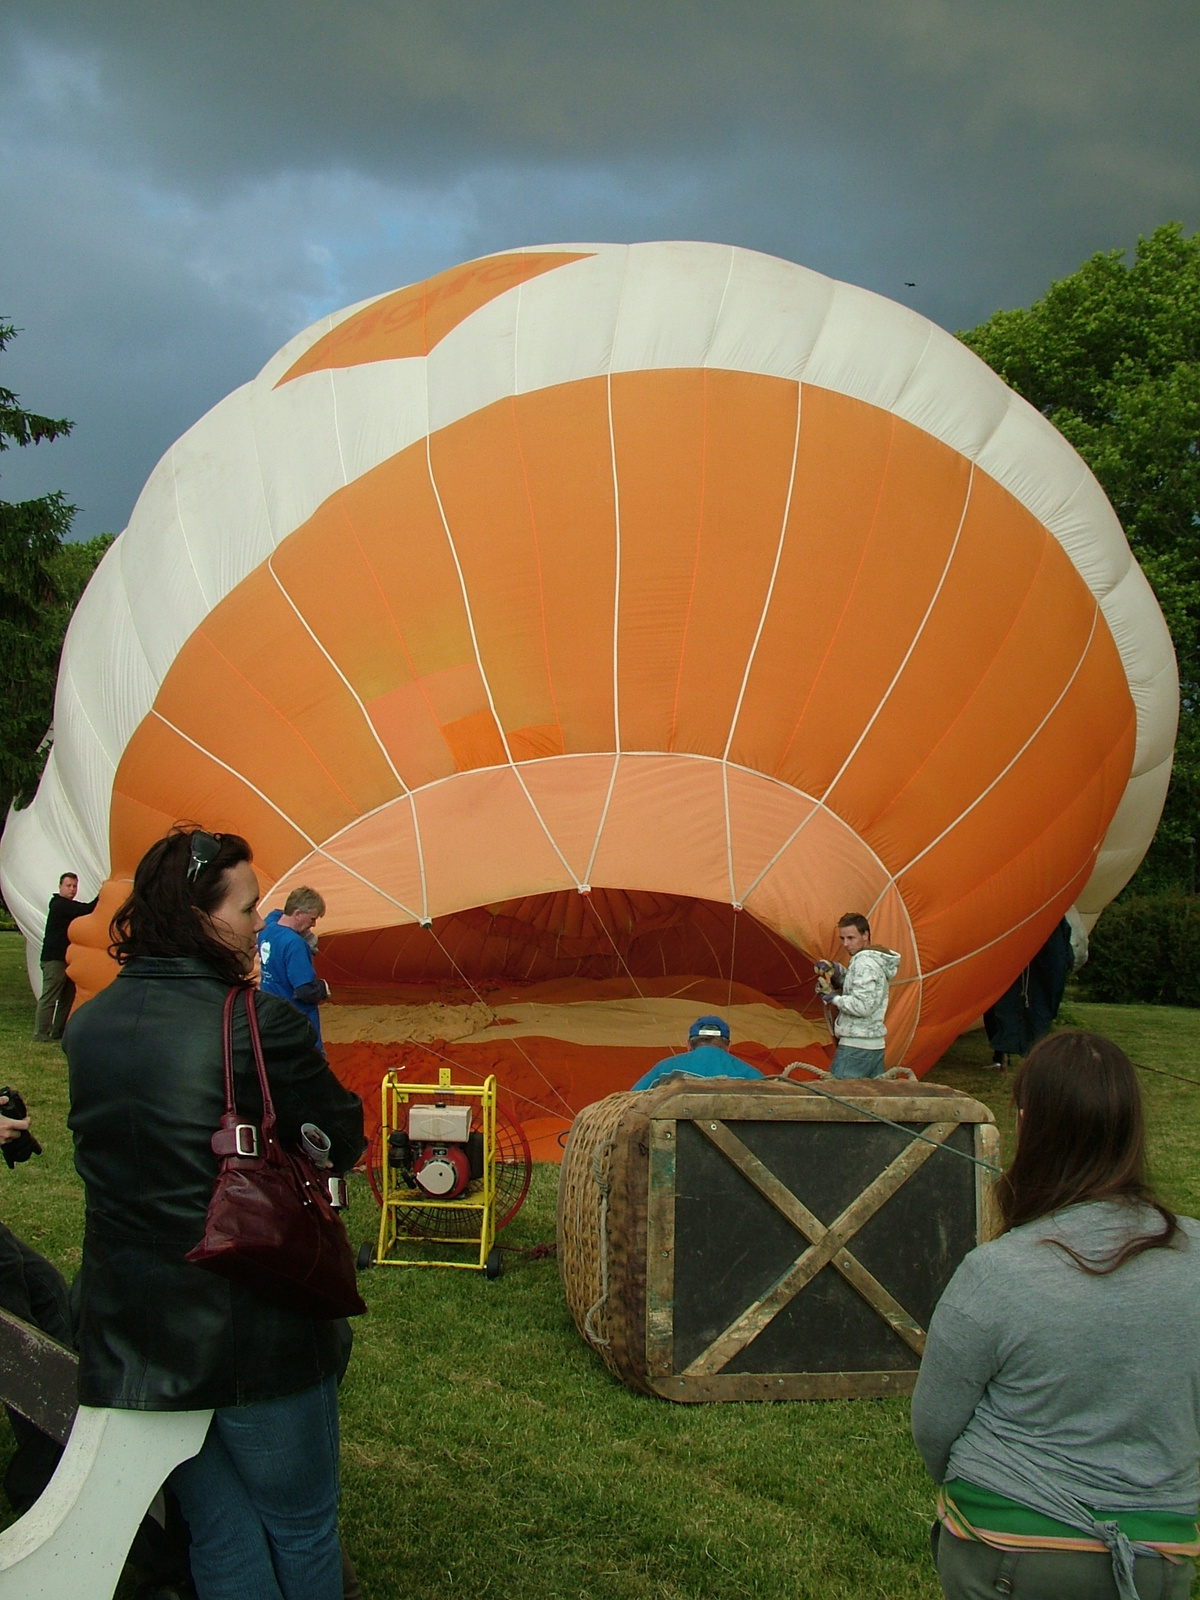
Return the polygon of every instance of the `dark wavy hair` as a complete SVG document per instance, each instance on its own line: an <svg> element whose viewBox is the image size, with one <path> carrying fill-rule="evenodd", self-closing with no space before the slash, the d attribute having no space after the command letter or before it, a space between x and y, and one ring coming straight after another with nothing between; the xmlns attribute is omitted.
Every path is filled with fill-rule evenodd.
<svg viewBox="0 0 1200 1600"><path fill-rule="evenodd" d="M1013 1078L1013 1099L1020 1113L1015 1156L996 1186L1005 1231L1081 1202L1114 1199L1150 1207L1162 1218L1162 1230L1134 1236L1105 1258L1084 1258L1060 1240L1050 1240L1087 1273L1104 1276L1146 1250L1174 1245L1183 1236L1175 1215L1156 1198L1146 1175L1144 1119L1140 1085L1131 1061L1115 1043L1097 1034L1079 1030L1066 1030L1050 1035L1034 1046Z"/></svg>
<svg viewBox="0 0 1200 1600"><path fill-rule="evenodd" d="M203 961L229 985L249 983L245 957L217 940L201 913L211 914L226 896L228 870L239 863L253 861L251 848L245 839L229 832L211 835L220 847L215 857L188 881L193 834L204 831L191 824L178 824L146 852L136 868L131 893L112 919L110 952L121 965L139 957L189 957Z"/></svg>

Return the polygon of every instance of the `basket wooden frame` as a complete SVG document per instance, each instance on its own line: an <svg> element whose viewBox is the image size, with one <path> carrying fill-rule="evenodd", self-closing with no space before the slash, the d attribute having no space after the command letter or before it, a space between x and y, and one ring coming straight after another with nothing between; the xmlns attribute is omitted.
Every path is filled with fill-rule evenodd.
<svg viewBox="0 0 1200 1600"><path fill-rule="evenodd" d="M857 1092L853 1108L821 1094L791 1096L770 1108L773 1120L866 1123L881 1115L896 1123L919 1124L923 1138L914 1138L828 1227L737 1137L738 1121L762 1121L765 1106L760 1095L683 1092L661 1102L650 1119L646 1256L646 1381L654 1392L677 1401L731 1401L868 1397L912 1393L927 1332L857 1259L849 1248L854 1236L963 1123L974 1123L973 1153L977 1160L999 1167L999 1133L986 1107L966 1096L871 1097ZM675 1155L681 1121L691 1122L796 1230L800 1244L791 1267L682 1371L675 1370L673 1329L675 1242ZM723 1369L827 1265L833 1266L914 1352L913 1369L866 1372L724 1373ZM990 1172L975 1167L976 1237L981 1244L996 1231Z"/></svg>

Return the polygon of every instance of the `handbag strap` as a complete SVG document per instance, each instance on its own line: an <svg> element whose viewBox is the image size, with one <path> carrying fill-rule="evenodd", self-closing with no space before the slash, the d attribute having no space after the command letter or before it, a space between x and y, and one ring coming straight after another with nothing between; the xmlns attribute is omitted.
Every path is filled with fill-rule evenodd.
<svg viewBox="0 0 1200 1600"><path fill-rule="evenodd" d="M233 1074L233 1051L232 1038L233 1010L240 988L235 986L228 990L224 1002L222 1022L223 1063L226 1116L236 1117L237 1113Z"/></svg>
<svg viewBox="0 0 1200 1600"><path fill-rule="evenodd" d="M233 1055L233 1029L234 1011L239 993L244 995L249 1036L259 1082L263 1107L262 1127L263 1144L270 1145L276 1120L275 1111L267 1077L255 1002L255 990L245 986L234 986L228 991L224 1003L222 1022L223 1044L223 1062L226 1117L237 1118L234 1082Z"/></svg>
<svg viewBox="0 0 1200 1600"><path fill-rule="evenodd" d="M276 1121L275 1111L269 1086L256 1009L256 991L249 987L244 990L246 1011L251 1044L258 1075L263 1105L263 1116L262 1125L264 1140L269 1143Z"/></svg>

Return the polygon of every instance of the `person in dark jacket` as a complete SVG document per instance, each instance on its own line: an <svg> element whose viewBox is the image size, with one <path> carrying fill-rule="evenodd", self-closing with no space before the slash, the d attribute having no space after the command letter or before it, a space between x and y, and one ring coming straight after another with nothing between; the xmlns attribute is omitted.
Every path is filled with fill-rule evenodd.
<svg viewBox="0 0 1200 1600"><path fill-rule="evenodd" d="M200 1600L342 1600L342 1565L336 1524L338 1432L336 1380L342 1354L337 1325L295 1312L186 1261L186 1253L201 1240L218 1165L209 1143L224 1111L221 1032L222 1004L231 985L247 983L261 921L249 845L236 835L177 829L150 849L137 868L131 895L113 920L114 950L122 968L116 980L72 1017L65 1034L77 1168L85 1187L87 1213L79 1292L80 1402L92 1406L155 1410L215 1409L213 1422L201 1453L175 1470L170 1479L192 1533L192 1575ZM332 1075L306 1019L287 1002L262 994L257 1004L265 1061L283 1144L298 1142L301 1122L314 1122L329 1136L335 1168L351 1167L364 1148L361 1102ZM233 1037L238 1113L256 1123L263 1111L243 1012L238 1006Z"/></svg>
<svg viewBox="0 0 1200 1600"><path fill-rule="evenodd" d="M58 891L49 902L40 959L42 986L35 1017L33 1041L42 1043L60 1040L75 997L75 987L67 975L67 957L70 925L77 918L91 914L98 901L78 902L78 879L75 873L67 872L60 879Z"/></svg>
<svg viewBox="0 0 1200 1600"><path fill-rule="evenodd" d="M68 1285L56 1267L0 1222L0 1306L69 1347L73 1344ZM3 1489L14 1511L21 1515L35 1503L53 1474L63 1451L60 1445L12 1407L6 1407L17 1447L3 1476ZM12 1090L0 1095L0 1145L11 1145L17 1152L15 1161L24 1161L38 1146L28 1145L23 1153L18 1142L31 1126L28 1114L16 1119L5 1113ZM12 1151L4 1158L13 1166Z"/></svg>
<svg viewBox="0 0 1200 1600"><path fill-rule="evenodd" d="M1074 965L1070 922L1064 917L1043 946L1009 988L984 1014L985 1030L993 1050L993 1065L1007 1069L1010 1055L1026 1056L1037 1042L1049 1033L1059 1011L1068 979Z"/></svg>

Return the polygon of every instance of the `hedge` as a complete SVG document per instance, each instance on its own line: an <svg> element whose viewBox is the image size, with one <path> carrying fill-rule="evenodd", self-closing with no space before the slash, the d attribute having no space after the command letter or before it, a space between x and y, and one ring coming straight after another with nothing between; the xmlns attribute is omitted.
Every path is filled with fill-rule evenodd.
<svg viewBox="0 0 1200 1600"><path fill-rule="evenodd" d="M1079 992L1086 999L1124 1004L1142 1002L1200 1007L1200 897L1168 891L1159 895L1135 896L1108 906L1090 936L1089 959L1078 975Z"/></svg>

